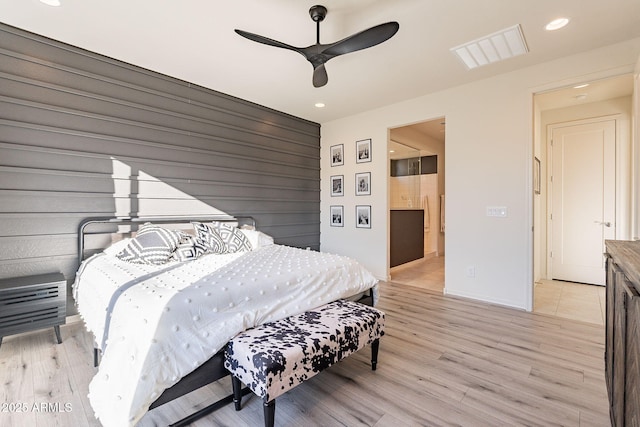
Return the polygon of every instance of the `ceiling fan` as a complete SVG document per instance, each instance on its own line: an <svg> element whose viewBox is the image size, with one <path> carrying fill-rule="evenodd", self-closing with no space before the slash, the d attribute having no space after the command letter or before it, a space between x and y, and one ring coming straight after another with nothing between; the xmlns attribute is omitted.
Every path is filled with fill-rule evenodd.
<svg viewBox="0 0 640 427"><path fill-rule="evenodd" d="M325 63L329 60L337 56L371 47L383 42L395 35L399 28L399 24L394 21L378 25L362 31L331 44L320 44L320 24L326 16L327 12L326 6L316 5L310 8L309 13L312 19L317 25L317 44L302 48L293 46L262 36L241 30L235 29L236 33L252 41L297 52L304 56L313 66L313 83L314 87L324 86L328 80Z"/></svg>

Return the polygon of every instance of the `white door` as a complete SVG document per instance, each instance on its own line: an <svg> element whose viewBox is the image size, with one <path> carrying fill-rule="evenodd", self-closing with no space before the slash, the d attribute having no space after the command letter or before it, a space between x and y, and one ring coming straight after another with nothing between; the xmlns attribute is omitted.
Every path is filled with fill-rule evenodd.
<svg viewBox="0 0 640 427"><path fill-rule="evenodd" d="M552 212L551 216L552 230L552 246L551 263L553 279L601 285L605 285L604 240L615 238L615 120L608 120L574 125L553 127L552 133Z"/></svg>

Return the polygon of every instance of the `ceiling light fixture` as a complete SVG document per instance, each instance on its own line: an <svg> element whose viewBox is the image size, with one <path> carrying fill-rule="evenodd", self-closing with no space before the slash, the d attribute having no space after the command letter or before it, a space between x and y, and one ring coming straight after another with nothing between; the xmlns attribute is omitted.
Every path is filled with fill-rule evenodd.
<svg viewBox="0 0 640 427"><path fill-rule="evenodd" d="M61 4L60 0L40 0L41 3L51 6L55 6L56 7L61 5Z"/></svg>
<svg viewBox="0 0 640 427"><path fill-rule="evenodd" d="M324 108L325 106L325 104L321 102L317 102L319 103L315 103L315 107L320 108Z"/></svg>
<svg viewBox="0 0 640 427"><path fill-rule="evenodd" d="M450 49L455 54L460 58L469 69L471 69L527 53L528 51L520 25L516 25Z"/></svg>
<svg viewBox="0 0 640 427"><path fill-rule="evenodd" d="M569 23L569 19L567 18L558 18L548 23L545 27L546 31L554 31L560 29L564 27Z"/></svg>

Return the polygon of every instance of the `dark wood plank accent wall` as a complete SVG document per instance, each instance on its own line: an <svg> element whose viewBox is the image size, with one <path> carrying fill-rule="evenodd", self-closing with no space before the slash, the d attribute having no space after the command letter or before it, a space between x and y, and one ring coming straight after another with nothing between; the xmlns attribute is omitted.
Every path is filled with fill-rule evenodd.
<svg viewBox="0 0 640 427"><path fill-rule="evenodd" d="M277 243L318 249L320 240L320 125L186 82L118 61L5 25L0 23L0 278L55 272L61 272L71 281L77 268L76 229L83 218L92 216L207 215L218 210L229 214L254 216L260 229L273 236Z"/></svg>

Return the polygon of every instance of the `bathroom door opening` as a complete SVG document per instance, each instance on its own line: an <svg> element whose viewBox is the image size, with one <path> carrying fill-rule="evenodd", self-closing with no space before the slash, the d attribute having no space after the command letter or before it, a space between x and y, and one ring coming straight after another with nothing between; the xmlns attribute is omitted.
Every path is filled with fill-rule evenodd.
<svg viewBox="0 0 640 427"><path fill-rule="evenodd" d="M445 170L444 166L445 118L441 117L423 122L391 129L388 145L388 159L390 163L389 192L390 241L389 252L390 256L389 275L392 281L443 292L444 288L444 206Z"/></svg>

